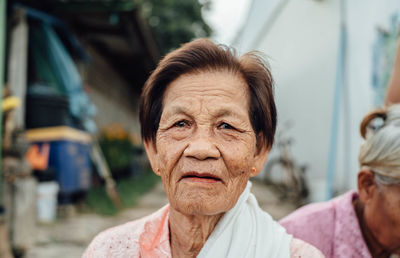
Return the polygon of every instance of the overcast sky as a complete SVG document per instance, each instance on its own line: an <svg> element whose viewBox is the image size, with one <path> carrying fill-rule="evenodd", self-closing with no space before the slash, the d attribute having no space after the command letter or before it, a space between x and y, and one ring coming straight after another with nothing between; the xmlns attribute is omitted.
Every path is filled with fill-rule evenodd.
<svg viewBox="0 0 400 258"><path fill-rule="evenodd" d="M212 0L211 11L203 13L204 18L209 25L213 28L214 32L213 38L220 43L228 44L232 43L233 39L243 23L247 16L248 9L250 5L252 0Z"/></svg>

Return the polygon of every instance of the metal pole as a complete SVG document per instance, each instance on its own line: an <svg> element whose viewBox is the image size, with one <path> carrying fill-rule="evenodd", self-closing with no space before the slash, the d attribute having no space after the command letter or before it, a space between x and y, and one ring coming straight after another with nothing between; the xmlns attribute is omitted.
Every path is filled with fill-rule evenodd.
<svg viewBox="0 0 400 258"><path fill-rule="evenodd" d="M327 178L326 197L327 200L331 199L334 195L334 187L336 164L337 151L338 137L339 113L343 95L343 89L345 86L345 78L347 47L347 37L345 0L341 0L339 3L340 7L340 27L339 44L337 64L336 79L334 93L334 98L330 140L329 149L328 164L327 173L326 180Z"/></svg>
<svg viewBox="0 0 400 258"><path fill-rule="evenodd" d="M5 47L6 39L5 41L6 31L6 1L8 0L0 0L0 100L1 102L3 96L2 96L4 84L5 60ZM1 149L2 143L2 138L0 137L0 203L1 205L2 195L2 147ZM2 135L2 110L0 107L0 136Z"/></svg>

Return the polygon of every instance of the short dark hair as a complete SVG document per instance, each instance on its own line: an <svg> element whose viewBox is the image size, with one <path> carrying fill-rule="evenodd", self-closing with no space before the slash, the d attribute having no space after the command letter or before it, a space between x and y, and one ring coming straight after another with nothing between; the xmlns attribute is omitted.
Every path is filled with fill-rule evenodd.
<svg viewBox="0 0 400 258"><path fill-rule="evenodd" d="M164 92L169 84L180 76L186 74L203 72L208 71L219 71L226 70L243 77L249 88L249 116L252 126L257 138L257 149L265 148L269 149L272 147L276 128L277 116L273 93L273 79L267 63L257 52L250 52L238 58L234 50L223 45L217 45L210 40L206 39L197 39L193 41L185 44L170 53L163 58L144 85L140 99L139 107L141 128L142 137L144 141L151 141L155 143L160 120L163 108L162 105Z"/></svg>

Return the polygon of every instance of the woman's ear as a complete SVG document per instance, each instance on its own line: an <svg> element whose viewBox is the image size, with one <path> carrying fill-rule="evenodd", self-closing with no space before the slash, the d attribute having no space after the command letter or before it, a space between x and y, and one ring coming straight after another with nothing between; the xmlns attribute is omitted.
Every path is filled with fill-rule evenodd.
<svg viewBox="0 0 400 258"><path fill-rule="evenodd" d="M371 202L378 189L378 187L375 181L374 173L372 171L368 170L361 170L358 174L357 181L358 179L358 190L360 198L361 201L365 204Z"/></svg>
<svg viewBox="0 0 400 258"><path fill-rule="evenodd" d="M160 176L160 171L158 154L156 148L155 144L153 141L149 141L145 140L144 143L144 147L149 160L152 168L153 172L159 176Z"/></svg>
<svg viewBox="0 0 400 258"><path fill-rule="evenodd" d="M254 166L255 170L250 172L250 176L253 177L258 175L263 167L268 157L270 150L271 149L263 148L258 151L258 152L254 157L254 163L253 168Z"/></svg>

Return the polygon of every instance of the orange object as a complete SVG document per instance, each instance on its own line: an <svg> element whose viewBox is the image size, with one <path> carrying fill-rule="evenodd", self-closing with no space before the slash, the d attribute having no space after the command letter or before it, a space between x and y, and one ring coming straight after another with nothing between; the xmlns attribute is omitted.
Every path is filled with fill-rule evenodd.
<svg viewBox="0 0 400 258"><path fill-rule="evenodd" d="M37 144L33 144L28 150L25 157L30 164L32 168L32 169L39 170L46 170L48 166L49 155L50 151L50 146L47 142L41 146L41 151Z"/></svg>

